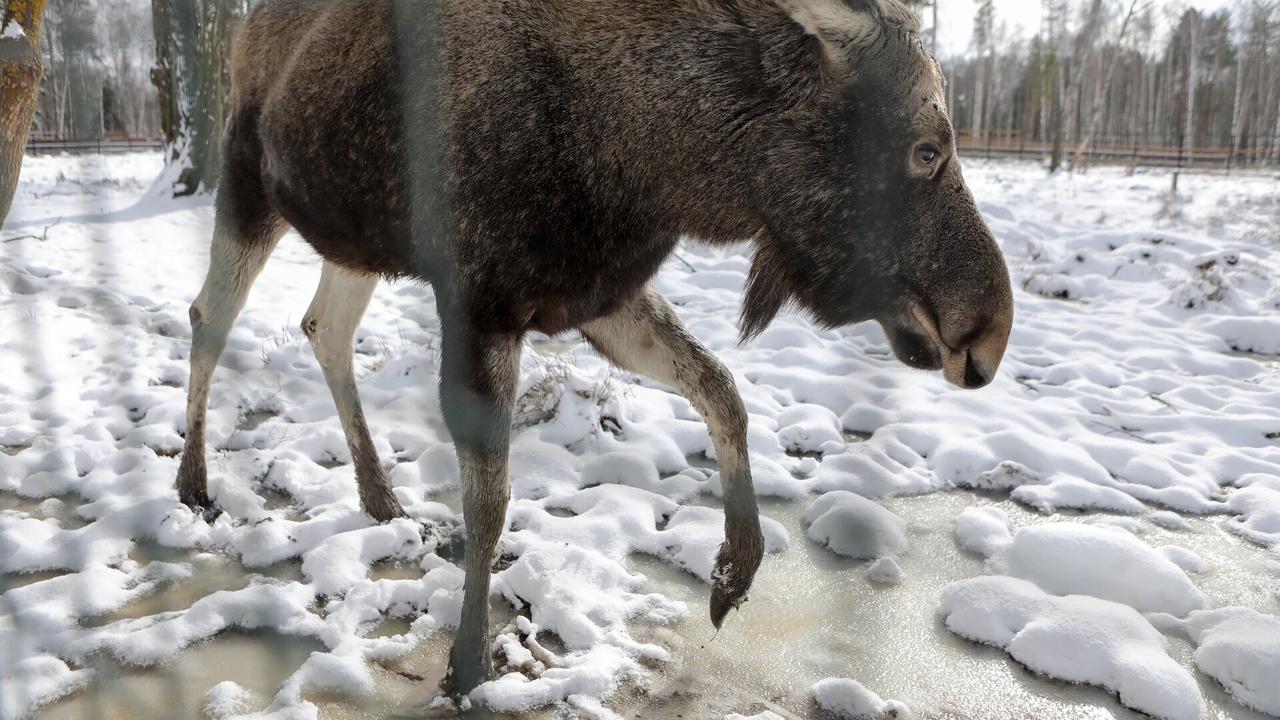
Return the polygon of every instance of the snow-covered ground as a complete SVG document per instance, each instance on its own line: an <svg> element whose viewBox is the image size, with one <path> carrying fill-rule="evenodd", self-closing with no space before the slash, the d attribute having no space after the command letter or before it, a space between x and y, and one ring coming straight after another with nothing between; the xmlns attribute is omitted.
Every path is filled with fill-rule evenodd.
<svg viewBox="0 0 1280 720"><path fill-rule="evenodd" d="M1049 178L1035 165L969 162L967 176L1015 274L1018 320L998 381L976 394L949 389L940 377L901 368L873 324L826 333L788 316L747 347L737 347L734 318L748 260L742 251L684 247L654 282L734 371L751 415L750 444L770 552L749 601L715 637L706 618L707 582L720 536L719 484L705 427L684 398L608 366L574 337L530 339L511 459L513 498L492 598L502 676L475 692L476 705L520 717L799 717L1132 718L1280 718L1280 185L1275 177L1184 176L1172 197L1168 175L1105 168ZM0 257L0 717L382 717L423 700L439 678L460 603L458 472L436 401L438 331L429 287L382 285L358 334L357 360L370 427L410 519L377 526L360 513L346 446L318 365L297 326L320 274L316 258L296 236L285 239L258 283L215 377L209 427L211 493L226 512L210 525L178 505L172 486L183 436L189 304L203 280L211 215L208 199L166 200L149 193L159 156L28 158Z"/></svg>

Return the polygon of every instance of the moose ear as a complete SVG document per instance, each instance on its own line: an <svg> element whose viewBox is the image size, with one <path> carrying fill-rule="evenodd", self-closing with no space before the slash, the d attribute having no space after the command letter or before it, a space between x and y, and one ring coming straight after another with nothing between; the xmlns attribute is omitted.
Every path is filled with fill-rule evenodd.
<svg viewBox="0 0 1280 720"><path fill-rule="evenodd" d="M826 62L830 66L841 68L848 66L849 49L869 43L879 30L880 24L875 16L876 0L774 0L806 33L817 38Z"/></svg>

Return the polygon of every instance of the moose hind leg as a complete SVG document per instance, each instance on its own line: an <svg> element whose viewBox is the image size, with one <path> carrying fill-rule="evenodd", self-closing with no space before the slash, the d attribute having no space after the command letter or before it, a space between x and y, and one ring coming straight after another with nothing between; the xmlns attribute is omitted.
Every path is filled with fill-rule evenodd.
<svg viewBox="0 0 1280 720"><path fill-rule="evenodd" d="M185 443L178 474L177 483L180 500L190 508L212 511L213 507L207 491L207 472L205 456L205 424L211 379L235 320L243 308L251 287L287 226L278 221L256 223L254 231L236 230L239 225L230 218L231 213L220 209L215 225L209 267L203 287L189 310L192 329Z"/></svg>
<svg viewBox="0 0 1280 720"><path fill-rule="evenodd" d="M353 273L326 261L323 266L320 283L314 298L303 319L302 328L310 341L334 400L354 464L361 506L367 513L380 522L407 516L391 489L390 484L380 462L367 425L358 393L353 364L353 345L355 332L378 283L377 275Z"/></svg>
<svg viewBox="0 0 1280 720"><path fill-rule="evenodd" d="M482 334L463 328L465 322L442 313L443 340L441 378L441 399L444 416L454 441L462 473L464 518L466 533L464 601L443 690L462 697L488 678L491 671L489 627L489 586L496 545L506 524L506 511L509 499L508 454L511 419L522 339L516 334Z"/></svg>
<svg viewBox="0 0 1280 720"><path fill-rule="evenodd" d="M747 452L747 415L732 375L719 359L690 334L665 298L649 287L637 299L616 313L583 325L581 330L589 342L618 367L640 373L674 388L688 398L705 420L717 453L724 492L726 539L717 556L710 609L711 620L718 630L729 611L743 603L763 556L763 541Z"/></svg>

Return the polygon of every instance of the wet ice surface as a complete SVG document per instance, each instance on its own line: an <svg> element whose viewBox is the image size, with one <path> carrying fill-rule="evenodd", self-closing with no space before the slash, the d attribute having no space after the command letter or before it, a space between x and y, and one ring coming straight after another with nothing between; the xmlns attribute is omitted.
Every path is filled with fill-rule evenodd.
<svg viewBox="0 0 1280 720"><path fill-rule="evenodd" d="M962 640L946 631L935 613L939 596L949 582L982 574L983 560L975 554L956 551L952 530L955 516L968 506L996 504L1011 514L1015 527L1061 520L1086 523L1112 520L1112 516L1084 515L1046 517L994 496L961 492L946 492L888 501L884 504L908 522L911 550L901 558L905 579L901 585L885 587L865 580L868 563L842 559L808 541L767 562L749 601L715 638L701 612L693 612L675 628L655 631L656 636L675 647L673 667L627 707L662 711L655 716L703 716L768 708L785 716L810 717L811 707L796 691L826 677L852 677L882 696L904 701L919 718L1139 718L1104 691L1056 683L1029 672L997 650ZM1226 532L1215 519L1196 519L1188 532L1171 532L1141 520L1143 538L1155 544L1192 548L1216 569L1195 577L1198 585L1219 605L1241 605L1272 613L1280 612L1280 598L1275 593L1280 560ZM661 563L639 558L633 564L665 591L699 609L704 586ZM1265 718L1232 702L1214 682L1202 677L1200 683L1214 718ZM800 534L800 508L791 503L768 503L763 510ZM1180 659L1190 658L1190 646L1175 640L1173 650Z"/></svg>
<svg viewBox="0 0 1280 720"><path fill-rule="evenodd" d="M1214 615L1167 618L1118 613L1161 640L1212 718L1264 718L1228 695L1214 673L1257 704L1269 702L1254 676L1280 664L1280 650L1241 644L1280 612L1280 243L1275 179L1183 177L1184 196L1168 197L1167 176L1098 169L1083 177L1046 177L1032 165L974 164L966 172L1009 259L1020 317L1001 376L982 393L955 393L933 376L900 368L874 325L820 333L801 318L784 317L756 342L737 348L734 316L748 262L742 251L686 247L655 281L696 333L732 367L751 416L750 452L770 549L749 601L713 639L706 608L710 562L720 538L719 480L705 428L687 402L645 380L611 370L575 336L530 338L522 371L512 456L513 499L491 606L504 678L479 692L474 717L724 717L732 713L819 717L809 689L826 678L856 680L867 691L927 718L1139 718L1106 689L1065 684L1027 670L1002 649L961 639L939 616L944 592L971 578L1016 573L997 558L1014 542L1052 554L1070 546L1124 548L1094 533L1053 530L1056 548L1025 541L1018 528L1068 522L1132 534L1141 549L1166 548L1159 557L1117 550L1098 560L1176 589L1164 608L1254 609L1247 631L1211 637ZM376 446L412 519L376 527L358 511L350 462L323 378L297 325L319 275L315 257L293 236L286 239L258 283L215 377L209 425L211 491L225 515L209 524L178 507L171 486L183 437L188 305L202 279L208 243L209 201L144 198L157 157L29 159L10 226L0 236L43 235L0 244L0 322L16 331L0 336L0 718L21 717L381 717L411 710L439 681L459 603L458 470L436 405L438 332L429 288L382 285L358 335L356 361ZM905 522L907 545L872 543L878 562L847 560L811 540L805 510L831 490L871 497ZM1000 508L1012 527L987 527L981 555L959 547L955 521L972 505ZM1060 578L1052 567L1037 581L1120 601L1144 594L1088 576ZM825 543L847 548L833 519L814 530ZM1099 658L1084 652L1080 668L1097 670ZM1217 644L1198 657L1192 641Z"/></svg>

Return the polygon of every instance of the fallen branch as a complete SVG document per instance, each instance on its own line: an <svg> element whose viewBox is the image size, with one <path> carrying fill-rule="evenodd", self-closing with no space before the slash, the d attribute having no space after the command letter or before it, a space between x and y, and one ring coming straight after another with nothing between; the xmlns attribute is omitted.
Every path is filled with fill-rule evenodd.
<svg viewBox="0 0 1280 720"><path fill-rule="evenodd" d="M40 236L29 234L0 239L0 244L5 244L26 239L33 239L42 242L47 242L49 230L61 223L62 217L50 225L45 225Z"/></svg>

